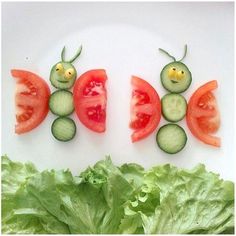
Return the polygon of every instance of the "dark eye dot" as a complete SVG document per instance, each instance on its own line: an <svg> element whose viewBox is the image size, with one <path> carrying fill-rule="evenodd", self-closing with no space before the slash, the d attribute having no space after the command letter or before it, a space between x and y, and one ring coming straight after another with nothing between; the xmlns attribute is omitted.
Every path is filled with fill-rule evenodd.
<svg viewBox="0 0 236 236"><path fill-rule="evenodd" d="M56 71L60 70L58 69L57 67Z"/></svg>
<svg viewBox="0 0 236 236"><path fill-rule="evenodd" d="M184 71L181 71L182 74L184 74Z"/></svg>
<svg viewBox="0 0 236 236"><path fill-rule="evenodd" d="M67 72L70 74L71 76L71 72Z"/></svg>
<svg viewBox="0 0 236 236"><path fill-rule="evenodd" d="M176 69L177 68L173 68L171 69L175 71Z"/></svg>

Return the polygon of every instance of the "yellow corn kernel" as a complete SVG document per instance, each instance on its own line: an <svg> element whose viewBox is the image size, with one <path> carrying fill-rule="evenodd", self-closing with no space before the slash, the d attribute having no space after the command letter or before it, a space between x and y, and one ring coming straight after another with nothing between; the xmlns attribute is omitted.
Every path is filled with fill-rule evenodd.
<svg viewBox="0 0 236 236"><path fill-rule="evenodd" d="M65 78L69 80L69 79L73 78L73 77L75 74L75 70L72 68L68 69L65 71Z"/></svg>
<svg viewBox="0 0 236 236"><path fill-rule="evenodd" d="M56 66L56 72L57 70L58 74L62 74L64 72L64 68L62 64L63 63L58 63Z"/></svg>
<svg viewBox="0 0 236 236"><path fill-rule="evenodd" d="M176 75L177 80L182 80L185 76L185 72L183 71L178 71Z"/></svg>
<svg viewBox="0 0 236 236"><path fill-rule="evenodd" d="M176 69L177 68L173 67L169 69L168 72L168 77L171 78L175 77L176 75Z"/></svg>

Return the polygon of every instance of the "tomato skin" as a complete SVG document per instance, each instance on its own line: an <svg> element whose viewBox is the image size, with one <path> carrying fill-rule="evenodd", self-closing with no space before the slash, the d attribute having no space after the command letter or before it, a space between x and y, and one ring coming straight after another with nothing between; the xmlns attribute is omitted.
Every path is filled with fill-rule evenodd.
<svg viewBox="0 0 236 236"><path fill-rule="evenodd" d="M17 124L15 126L15 133L22 134L30 131L35 128L44 120L48 113L49 109L48 103L50 94L50 90L46 82L42 78L35 74L31 72L23 70L18 70L14 69L10 71L12 75L16 80L17 84L17 90L15 96L15 102L18 112L16 115Z"/></svg>
<svg viewBox="0 0 236 236"><path fill-rule="evenodd" d="M132 75L131 82L133 89L133 94L131 102L131 115L130 128L134 130L131 136L132 142L136 142L149 136L157 127L160 121L161 117L161 103L160 98L157 92L149 83L142 79ZM139 120L142 119L142 123L141 120Z"/></svg>
<svg viewBox="0 0 236 236"><path fill-rule="evenodd" d="M216 100L214 96L211 91L216 89L218 86L216 79L203 85L196 90L191 97L189 101L188 106L186 118L187 124L192 134L197 138L206 144L211 145L217 147L221 147L221 142L220 138L210 134L217 131L220 125L219 112L216 104Z"/></svg>
<svg viewBox="0 0 236 236"><path fill-rule="evenodd" d="M95 132L100 133L105 132L106 128L106 109L107 93L105 85L107 78L106 71L103 69L93 69L95 70L90 70L81 75L76 81L73 91L75 110L78 117L82 124L83 124L89 129Z"/></svg>

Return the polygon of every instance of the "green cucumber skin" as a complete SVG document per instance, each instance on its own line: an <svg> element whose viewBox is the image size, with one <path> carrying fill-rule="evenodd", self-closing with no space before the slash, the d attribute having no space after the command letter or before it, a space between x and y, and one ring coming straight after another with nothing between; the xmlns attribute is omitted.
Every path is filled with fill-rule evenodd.
<svg viewBox="0 0 236 236"><path fill-rule="evenodd" d="M65 89L60 89L58 90L57 90L50 95L49 104L49 108L52 113L57 116L62 117L71 115L74 111L75 107L74 109L74 103L73 106L73 110L72 108L71 112L61 115L61 114L55 112L53 108L53 105L51 104L52 102L52 98L53 96L57 96L57 93L63 92L68 93L70 93L72 97L72 103L73 101L73 94L72 92Z"/></svg>
<svg viewBox="0 0 236 236"><path fill-rule="evenodd" d="M183 116L178 120L173 120L169 119L162 113L163 116L166 121L176 123L184 119L185 115Z"/></svg>
<svg viewBox="0 0 236 236"><path fill-rule="evenodd" d="M75 137L77 130L75 122L70 118L68 117L58 117L58 118L54 120L51 126L51 132L54 138L59 141L63 142L67 142L71 140ZM70 121L73 126L74 130L74 132L73 136L70 137L72 138L66 139L62 139L58 138L55 134L54 127L55 123L62 119L65 120L66 120Z"/></svg>
<svg viewBox="0 0 236 236"><path fill-rule="evenodd" d="M165 65L160 74L161 83L164 88L168 91L172 93L182 93L186 91L190 86L192 82L192 75L190 71L187 66L183 63L178 61L174 62L172 62L166 65ZM177 90L179 91L174 91L170 89L166 88L166 86L164 82L164 75L163 75L167 67L168 67L173 64L177 64L182 67L185 67L185 70L186 68L189 74L189 83L187 87L183 89Z"/></svg>
<svg viewBox="0 0 236 236"><path fill-rule="evenodd" d="M51 85L57 89L63 89L67 90L73 87L74 84L76 80L77 74L77 72L74 66L70 63L61 61L61 62L56 63L52 68L50 74L50 79ZM56 69L56 65L59 63L61 63L65 69L66 70L72 68L74 69L75 73L75 74L72 79L68 81L64 78L64 74L62 75L57 74ZM62 81L64 82L59 82Z"/></svg>
<svg viewBox="0 0 236 236"><path fill-rule="evenodd" d="M170 122L174 122L175 123L180 121L183 120L186 115L187 109L187 102L185 98L181 95L177 93L171 93L164 95L161 100L162 114L166 121ZM164 110L165 105L162 103L164 103L163 100L167 97L165 96L170 96L173 95L181 96L185 102L185 113L181 116L179 117L181 118L174 120L176 119L169 119L165 113Z"/></svg>
<svg viewBox="0 0 236 236"><path fill-rule="evenodd" d="M169 154L173 155L174 154L178 153L183 150L186 145L188 139L186 133L183 128L176 124L169 123L165 125L164 125L161 127L160 128L157 133L156 136L156 142L159 148L166 153ZM172 152L168 150L163 148L160 144L158 139L159 139L158 135L159 135L161 131L167 127L171 127L169 126L176 126L182 130L183 132L184 137L184 141L182 145L182 148L175 152Z"/></svg>

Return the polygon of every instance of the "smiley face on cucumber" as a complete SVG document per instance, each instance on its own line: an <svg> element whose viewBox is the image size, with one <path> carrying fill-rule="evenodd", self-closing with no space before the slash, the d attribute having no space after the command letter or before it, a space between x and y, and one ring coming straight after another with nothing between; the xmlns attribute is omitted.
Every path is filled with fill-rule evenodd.
<svg viewBox="0 0 236 236"><path fill-rule="evenodd" d="M65 46L63 49L61 53L61 61L57 63L52 67L50 75L50 81L53 86L58 89L69 89L74 85L77 75L76 69L75 68L72 64L79 56L80 55L82 50L82 46L81 46L73 58L67 61L65 59L65 55L64 57L65 51Z"/></svg>
<svg viewBox="0 0 236 236"><path fill-rule="evenodd" d="M188 68L182 61L186 56L187 52L187 45L185 45L184 55L183 56L180 60L176 60L176 58L171 55L166 51L162 49L158 49L164 53L174 61L170 63L165 66L162 70L160 76L163 87L170 92L177 93L181 93L185 91L189 88L190 85L192 80L192 76L190 71Z"/></svg>

